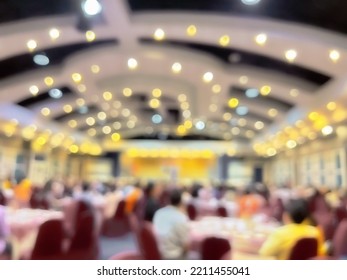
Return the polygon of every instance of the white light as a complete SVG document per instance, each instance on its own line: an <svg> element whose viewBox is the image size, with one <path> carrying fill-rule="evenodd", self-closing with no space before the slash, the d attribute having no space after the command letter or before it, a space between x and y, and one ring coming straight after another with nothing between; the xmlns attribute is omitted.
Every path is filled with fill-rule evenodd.
<svg viewBox="0 0 347 280"><path fill-rule="evenodd" d="M29 91L32 95L36 96L39 92L39 88L35 85L31 85L33 86L30 86Z"/></svg>
<svg viewBox="0 0 347 280"><path fill-rule="evenodd" d="M325 126L322 130L322 134L326 136L332 134L333 132L333 128L330 126Z"/></svg>
<svg viewBox="0 0 347 280"><path fill-rule="evenodd" d="M293 140L289 140L286 144L287 148L292 149L296 147L297 145L297 143Z"/></svg>
<svg viewBox="0 0 347 280"><path fill-rule="evenodd" d="M82 8L85 14L89 16L94 16L98 14L102 11L102 7L100 3L96 0L87 0L82 3Z"/></svg>
<svg viewBox="0 0 347 280"><path fill-rule="evenodd" d="M49 58L45 55L41 54L36 54L38 55L35 55L33 59L34 63L41 66L45 66L49 64L50 62Z"/></svg>
<svg viewBox="0 0 347 280"><path fill-rule="evenodd" d="M203 76L203 78L204 82L208 83L212 81L214 76L212 72L206 72Z"/></svg>
<svg viewBox="0 0 347 280"><path fill-rule="evenodd" d="M340 57L340 53L336 50L331 50L329 54L330 59L334 62L337 62L338 61Z"/></svg>
<svg viewBox="0 0 347 280"><path fill-rule="evenodd" d="M54 28L52 28L51 30L50 28L49 35L53 41L54 40L55 40L59 38L60 36L60 31L58 29Z"/></svg>
<svg viewBox="0 0 347 280"><path fill-rule="evenodd" d="M256 44L257 43L259 45L264 45L266 43L267 39L267 35L263 33L259 34L255 37Z"/></svg>
<svg viewBox="0 0 347 280"><path fill-rule="evenodd" d="M162 117L158 114L156 114L152 116L152 122L155 124L160 124L162 121Z"/></svg>
<svg viewBox="0 0 347 280"><path fill-rule="evenodd" d="M178 62L175 62L172 66L172 71L177 74L178 73L180 73L182 69L182 65Z"/></svg>
<svg viewBox="0 0 347 280"><path fill-rule="evenodd" d="M292 49L287 51L286 51L285 55L286 59L290 62L292 62L296 59L297 55L297 51Z"/></svg>
<svg viewBox="0 0 347 280"><path fill-rule="evenodd" d="M129 69L133 69L137 68L138 64L137 60L133 58L130 58L128 61L128 65Z"/></svg>
<svg viewBox="0 0 347 280"><path fill-rule="evenodd" d="M248 89L246 90L245 95L249 98L255 98L259 96L259 91L257 89L251 88L253 89Z"/></svg>
<svg viewBox="0 0 347 280"><path fill-rule="evenodd" d="M203 121L199 121L195 124L195 128L198 130L202 130L205 129L205 125L206 126L204 122Z"/></svg>
<svg viewBox="0 0 347 280"><path fill-rule="evenodd" d="M53 98L58 99L62 97L63 96L63 92L59 89L54 88L54 89L49 90L49 96Z"/></svg>
<svg viewBox="0 0 347 280"><path fill-rule="evenodd" d="M246 5L253 5L257 4L262 0L241 0L242 3Z"/></svg>
<svg viewBox="0 0 347 280"><path fill-rule="evenodd" d="M240 106L236 108L236 113L241 116L247 115L248 111L248 108L245 106Z"/></svg>

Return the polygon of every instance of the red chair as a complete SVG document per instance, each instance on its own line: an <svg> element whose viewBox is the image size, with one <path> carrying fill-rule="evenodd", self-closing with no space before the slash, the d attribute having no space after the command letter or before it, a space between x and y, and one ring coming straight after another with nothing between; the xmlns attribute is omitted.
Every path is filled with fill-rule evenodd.
<svg viewBox="0 0 347 280"><path fill-rule="evenodd" d="M136 235L141 255L143 256L144 260L160 260L162 259L158 246L157 241L152 228L152 224L148 222L145 222L140 225Z"/></svg>
<svg viewBox="0 0 347 280"><path fill-rule="evenodd" d="M347 219L347 211L346 206L342 205L339 206L334 209L334 211L337 223L340 223L342 220Z"/></svg>
<svg viewBox="0 0 347 280"><path fill-rule="evenodd" d="M270 202L270 208L271 216L278 221L281 222L283 217L283 212L284 214L285 208L283 202L281 198L276 197L275 199Z"/></svg>
<svg viewBox="0 0 347 280"><path fill-rule="evenodd" d="M68 251L67 251L65 259L74 260L97 260L99 253L99 249L97 236L95 228L95 218L93 214L89 212L85 212L80 218L77 229L74 236L71 241Z"/></svg>
<svg viewBox="0 0 347 280"><path fill-rule="evenodd" d="M0 191L0 205L6 206L7 204L7 200L5 196L1 190Z"/></svg>
<svg viewBox="0 0 347 280"><path fill-rule="evenodd" d="M196 220L196 219L198 215L196 207L191 203L190 202L187 206L187 211L189 219L193 221Z"/></svg>
<svg viewBox="0 0 347 280"><path fill-rule="evenodd" d="M334 214L331 212L323 212L318 215L317 213L314 217L314 219L318 225L319 226L323 229L325 240L332 240L334 236L336 228L335 220L334 218Z"/></svg>
<svg viewBox="0 0 347 280"><path fill-rule="evenodd" d="M59 260L64 259L63 248L63 220L49 220L44 223L40 226L35 245L30 258L32 260Z"/></svg>
<svg viewBox="0 0 347 280"><path fill-rule="evenodd" d="M231 254L231 246L229 240L225 239L226 238L212 237L208 237L203 240L203 241L201 245L201 259L204 260L220 260L224 258L227 253Z"/></svg>
<svg viewBox="0 0 347 280"><path fill-rule="evenodd" d="M129 251L130 252L124 252L114 255L109 258L109 260L142 260L144 259L142 255L137 252L133 252Z"/></svg>
<svg viewBox="0 0 347 280"><path fill-rule="evenodd" d="M337 258L347 257L347 219L344 219L338 226L332 241L333 256Z"/></svg>
<svg viewBox="0 0 347 280"><path fill-rule="evenodd" d="M131 229L128 217L125 212L125 201L123 200L121 201L120 201L113 217L106 220L104 222L102 226L101 233L103 236L110 237L118 237L123 236L127 234L131 231Z"/></svg>
<svg viewBox="0 0 347 280"><path fill-rule="evenodd" d="M318 242L316 238L302 238L297 241L293 248L289 257L289 260L308 260L318 256Z"/></svg>
<svg viewBox="0 0 347 280"><path fill-rule="evenodd" d="M226 208L223 206L219 206L217 209L217 215L220 217L224 217L222 218L228 217L228 213Z"/></svg>

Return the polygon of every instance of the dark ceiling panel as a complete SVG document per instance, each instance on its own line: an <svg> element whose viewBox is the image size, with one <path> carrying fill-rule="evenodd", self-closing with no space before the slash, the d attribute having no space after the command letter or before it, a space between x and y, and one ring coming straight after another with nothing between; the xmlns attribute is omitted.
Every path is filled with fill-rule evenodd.
<svg viewBox="0 0 347 280"><path fill-rule="evenodd" d="M91 114L96 113L100 111L99 107L96 105L89 105L91 106L87 106L87 110L86 113L81 113L80 108L84 107L86 106L84 106L77 108L70 113L66 113L59 115L55 117L54 118L55 121L62 122L73 119L73 118L78 117L85 114Z"/></svg>

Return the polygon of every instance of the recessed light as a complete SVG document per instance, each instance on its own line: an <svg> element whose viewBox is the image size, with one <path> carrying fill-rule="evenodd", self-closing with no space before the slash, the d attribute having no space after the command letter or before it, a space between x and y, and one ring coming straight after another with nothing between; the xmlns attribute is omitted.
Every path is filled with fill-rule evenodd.
<svg viewBox="0 0 347 280"><path fill-rule="evenodd" d="M47 86L52 86L54 83L54 79L52 77L48 76L49 77L45 77L44 82Z"/></svg>
<svg viewBox="0 0 347 280"><path fill-rule="evenodd" d="M266 85L262 87L261 87L260 91L261 95L266 96L270 94L272 89L271 88L270 86Z"/></svg>
<svg viewBox="0 0 347 280"><path fill-rule="evenodd" d="M87 31L86 31L85 35L87 42L91 42L95 40L96 39L96 35L93 31L89 30Z"/></svg>
<svg viewBox="0 0 347 280"><path fill-rule="evenodd" d="M197 121L195 125L195 127L197 130L201 130L205 129L206 126L204 122L202 121Z"/></svg>
<svg viewBox="0 0 347 280"><path fill-rule="evenodd" d="M244 84L243 85L248 83L248 77L246 76L241 76L239 79L240 84Z"/></svg>
<svg viewBox="0 0 347 280"><path fill-rule="evenodd" d="M49 35L52 40L55 40L59 38L60 36L60 32L57 28L53 28L49 30Z"/></svg>
<svg viewBox="0 0 347 280"><path fill-rule="evenodd" d="M239 104L239 100L236 98L231 98L228 102L228 106L231 108L236 108Z"/></svg>
<svg viewBox="0 0 347 280"><path fill-rule="evenodd" d="M217 94L221 92L222 89L221 86L222 85L216 84L214 85L213 85L212 89L213 93Z"/></svg>
<svg viewBox="0 0 347 280"><path fill-rule="evenodd" d="M128 60L128 68L131 69L136 69L138 67L138 63L136 59L132 58L131 58L129 59Z"/></svg>
<svg viewBox="0 0 347 280"><path fill-rule="evenodd" d="M39 92L39 88L35 85L33 85L29 87L29 91L32 95L36 96Z"/></svg>
<svg viewBox="0 0 347 280"><path fill-rule="evenodd" d="M253 88L249 88L251 89L247 89L245 92L245 95L249 98L255 98L259 96L259 93L258 89Z"/></svg>
<svg viewBox="0 0 347 280"><path fill-rule="evenodd" d="M297 51L293 49L289 49L291 50L287 50L285 54L286 59L290 62L293 62L297 57Z"/></svg>
<svg viewBox="0 0 347 280"><path fill-rule="evenodd" d="M196 35L197 31L197 27L194 25L190 25L189 27L188 25L187 31L186 29L187 35L192 37Z"/></svg>
<svg viewBox="0 0 347 280"><path fill-rule="evenodd" d="M182 69L182 65L178 62L175 62L172 66L172 72L176 74L180 73Z"/></svg>
<svg viewBox="0 0 347 280"><path fill-rule="evenodd" d="M100 67L97 65L92 65L91 68L92 73L96 74L100 72Z"/></svg>
<svg viewBox="0 0 347 280"><path fill-rule="evenodd" d="M162 93L162 91L158 88L154 88L156 89L153 89L152 93L153 97L157 98L161 97Z"/></svg>
<svg viewBox="0 0 347 280"><path fill-rule="evenodd" d="M82 2L82 8L85 15L90 16L94 16L98 14L102 11L102 5L96 0L84 0L86 1Z"/></svg>
<svg viewBox="0 0 347 280"><path fill-rule="evenodd" d="M326 136L332 134L333 132L333 127L329 126L325 126L322 130L322 134Z"/></svg>
<svg viewBox="0 0 347 280"><path fill-rule="evenodd" d="M42 54L38 54L33 57L33 59L34 63L40 66L47 66L50 62L49 58L46 55Z"/></svg>
<svg viewBox="0 0 347 280"><path fill-rule="evenodd" d="M161 115L157 114L156 114L152 116L152 122L155 124L160 124L161 123L163 119L162 119Z"/></svg>
<svg viewBox="0 0 347 280"><path fill-rule="evenodd" d="M163 29L159 28L158 27L155 31L153 36L155 40L159 41L164 39L165 37L165 33Z"/></svg>
<svg viewBox="0 0 347 280"><path fill-rule="evenodd" d="M255 42L259 45L261 46L264 45L267 41L267 35L263 33L258 34L255 38Z"/></svg>
<svg viewBox="0 0 347 280"><path fill-rule="evenodd" d="M46 107L41 110L42 115L47 116L51 115L50 114L50 109Z"/></svg>
<svg viewBox="0 0 347 280"><path fill-rule="evenodd" d="M129 97L132 96L132 90L129 88L124 88L123 90L123 94L125 97Z"/></svg>
<svg viewBox="0 0 347 280"><path fill-rule="evenodd" d="M206 72L203 76L203 81L207 83L211 82L213 80L213 76L214 77L212 72Z"/></svg>
<svg viewBox="0 0 347 280"><path fill-rule="evenodd" d="M227 35L223 35L225 36L221 36L219 40L219 44L224 47L229 45L230 41L230 37Z"/></svg>
<svg viewBox="0 0 347 280"><path fill-rule="evenodd" d="M112 100L113 96L111 92L107 91L103 93L103 98L107 101L108 101Z"/></svg>
<svg viewBox="0 0 347 280"><path fill-rule="evenodd" d="M242 3L246 5L254 5L258 4L261 0L241 0Z"/></svg>
<svg viewBox="0 0 347 280"><path fill-rule="evenodd" d="M116 142L120 141L121 137L119 133L113 133L111 137L112 139L112 141Z"/></svg>
<svg viewBox="0 0 347 280"><path fill-rule="evenodd" d="M54 89L50 89L49 92L49 96L55 99L58 99L62 97L63 96L63 92L59 89L55 88Z"/></svg>
<svg viewBox="0 0 347 280"><path fill-rule="evenodd" d="M81 74L77 73L73 73L72 76L73 81L76 83L78 83L82 81L82 77Z"/></svg>
<svg viewBox="0 0 347 280"><path fill-rule="evenodd" d="M340 57L340 53L336 50L331 50L329 54L330 59L334 62L337 62L338 61Z"/></svg>
<svg viewBox="0 0 347 280"><path fill-rule="evenodd" d="M29 40L27 43L27 47L29 50L30 51L34 51L37 47L37 42L34 40Z"/></svg>

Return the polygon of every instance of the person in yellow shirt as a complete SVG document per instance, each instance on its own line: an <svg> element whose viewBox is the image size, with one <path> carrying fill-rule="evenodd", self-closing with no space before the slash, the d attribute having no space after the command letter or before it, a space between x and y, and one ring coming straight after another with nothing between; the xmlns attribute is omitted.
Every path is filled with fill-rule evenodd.
<svg viewBox="0 0 347 280"><path fill-rule="evenodd" d="M325 255L326 249L324 243L324 237L320 229L307 223L309 216L309 208L307 202L301 199L291 200L286 207L283 219L284 225L273 232L268 238L262 246L259 252L260 255L268 257L273 257L277 259L284 260L288 259L293 248L297 241L303 238L316 238L318 242L318 255L321 256Z"/></svg>

